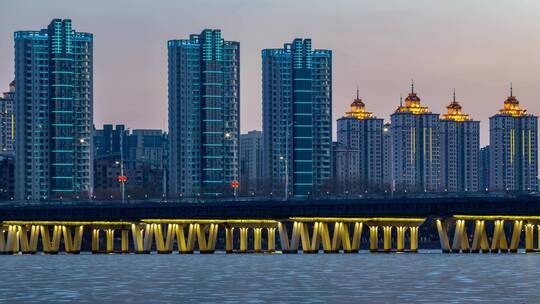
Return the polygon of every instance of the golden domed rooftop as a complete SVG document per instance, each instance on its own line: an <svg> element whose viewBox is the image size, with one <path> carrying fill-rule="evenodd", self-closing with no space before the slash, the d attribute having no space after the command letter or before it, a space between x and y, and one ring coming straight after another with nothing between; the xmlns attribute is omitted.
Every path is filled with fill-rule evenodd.
<svg viewBox="0 0 540 304"><path fill-rule="evenodd" d="M374 113L365 111L365 104L359 97L359 91L357 88L357 93L356 97L352 103L351 104L351 110L348 112L346 112L346 116L349 117L353 117L359 119L373 118L373 114Z"/></svg>
<svg viewBox="0 0 540 304"><path fill-rule="evenodd" d="M357 97L351 104L351 108L355 107L358 108L365 108L365 105L363 101Z"/></svg>
<svg viewBox="0 0 540 304"><path fill-rule="evenodd" d="M522 116L526 115L527 110L523 109L520 108L519 103L519 102L515 96L513 96L513 92L512 83L510 86L510 94L504 102L504 106L503 109L499 110L499 113L502 114L510 115L516 117Z"/></svg>
<svg viewBox="0 0 540 304"><path fill-rule="evenodd" d="M453 99L451 102L447 107L447 114L443 114L443 119L446 119L456 121L465 121L470 120L470 119L469 115L462 112L462 108L460 104L456 101L455 89L454 88Z"/></svg>
<svg viewBox="0 0 540 304"><path fill-rule="evenodd" d="M396 111L396 112L401 113L405 112L406 113L411 113L416 115L423 114L428 112L428 108L426 107L421 106L420 102L421 100L414 91L414 84L415 83L411 82L411 91L408 95L405 100L405 106L400 99L400 105Z"/></svg>

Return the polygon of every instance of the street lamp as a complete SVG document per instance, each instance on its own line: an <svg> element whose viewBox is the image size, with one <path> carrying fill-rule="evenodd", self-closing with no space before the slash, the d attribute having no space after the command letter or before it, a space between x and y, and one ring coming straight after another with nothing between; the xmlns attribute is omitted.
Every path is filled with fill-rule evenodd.
<svg viewBox="0 0 540 304"><path fill-rule="evenodd" d="M285 172L285 200L288 200L288 182L289 184L288 177L288 163L284 156L282 154L279 158L280 160L284 162Z"/></svg>
<svg viewBox="0 0 540 304"><path fill-rule="evenodd" d="M123 139L125 131L129 132L129 128L125 129L127 130L123 130L120 134L120 178L119 178L121 194L121 200L123 204L125 201L125 184L127 180L127 179L124 174L124 169L123 148Z"/></svg>

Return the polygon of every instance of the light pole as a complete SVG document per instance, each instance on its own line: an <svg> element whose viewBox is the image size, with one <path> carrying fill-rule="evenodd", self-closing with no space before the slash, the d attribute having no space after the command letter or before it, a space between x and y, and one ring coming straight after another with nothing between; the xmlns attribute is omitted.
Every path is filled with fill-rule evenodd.
<svg viewBox="0 0 540 304"><path fill-rule="evenodd" d="M288 160L283 156L279 156L280 160L284 162L285 172L285 201L289 200L288 199Z"/></svg>
<svg viewBox="0 0 540 304"><path fill-rule="evenodd" d="M230 184L233 189L233 196L236 201L237 195L237 189L240 185L240 184L236 177ZM233 139L232 137L232 133L227 131L224 134L224 140L228 141ZM235 149L234 153L235 159L236 157L236 151Z"/></svg>
<svg viewBox="0 0 540 304"><path fill-rule="evenodd" d="M285 134L286 140L285 139L286 144L285 149L285 156L281 155L279 159L284 161L285 171L285 200L288 200L289 196L289 188L288 190L289 184L289 176L288 171L289 161L288 163L289 157L289 152L290 128L293 127L294 123L291 119L291 122L287 123L286 126Z"/></svg>
<svg viewBox="0 0 540 304"><path fill-rule="evenodd" d="M129 128L125 130L123 130L120 134L120 181L121 199L123 204L125 201L125 184L127 180L125 176L124 175L124 169L123 148L123 139L125 131L129 132Z"/></svg>

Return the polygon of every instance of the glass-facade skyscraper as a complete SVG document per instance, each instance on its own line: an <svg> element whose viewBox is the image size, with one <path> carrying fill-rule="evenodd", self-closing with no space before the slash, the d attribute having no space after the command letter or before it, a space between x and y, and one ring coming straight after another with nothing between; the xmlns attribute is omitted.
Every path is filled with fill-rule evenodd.
<svg viewBox="0 0 540 304"><path fill-rule="evenodd" d="M328 188L332 171L332 133L332 52L328 50L312 50L312 39L294 39L292 43L286 43L283 48L262 50L263 141L264 145L264 177L270 185L271 192L276 195L283 194L301 197L316 195Z"/></svg>
<svg viewBox="0 0 540 304"><path fill-rule="evenodd" d="M73 31L71 20L53 19L47 28L39 31L18 31L14 33L15 47L15 82L17 86L15 94L16 111L16 199L29 199L33 200L75 195L90 195L92 191L92 149L93 77L93 34Z"/></svg>
<svg viewBox="0 0 540 304"><path fill-rule="evenodd" d="M233 194L232 181L238 181L239 169L238 165L240 128L239 114L240 110L240 43L222 39L220 30L205 29L199 34L193 34L187 39L168 41L169 125L170 140L169 145L169 195L174 198L195 196L216 197Z"/></svg>

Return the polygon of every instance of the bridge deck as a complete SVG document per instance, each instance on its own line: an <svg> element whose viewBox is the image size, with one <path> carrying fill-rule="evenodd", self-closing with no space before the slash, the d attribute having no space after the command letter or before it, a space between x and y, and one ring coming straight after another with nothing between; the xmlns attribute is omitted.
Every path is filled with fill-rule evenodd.
<svg viewBox="0 0 540 304"><path fill-rule="evenodd" d="M172 202L135 202L129 203L107 202L66 202L44 203L36 205L28 205L12 203L0 204L0 221L13 220L38 220L75 221L126 220L130 221L144 219L176 218L183 219L195 218L200 219L208 218L213 219L284 219L292 217L417 217L440 218L450 217L456 215L520 215L525 216L540 215L540 196L523 196L521 197L464 197L442 198L398 198L322 200L290 201L272 201L268 200L240 201L229 201L198 203Z"/></svg>

